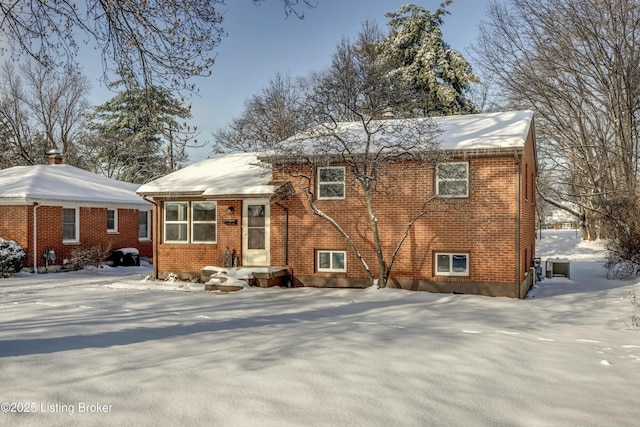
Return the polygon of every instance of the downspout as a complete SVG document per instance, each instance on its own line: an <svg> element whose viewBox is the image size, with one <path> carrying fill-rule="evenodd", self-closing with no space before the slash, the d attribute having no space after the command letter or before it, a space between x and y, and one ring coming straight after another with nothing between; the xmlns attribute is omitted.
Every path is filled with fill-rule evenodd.
<svg viewBox="0 0 640 427"><path fill-rule="evenodd" d="M520 187L521 183L520 168L520 160L517 151L515 152L516 172L516 214L515 223L516 225L515 230L516 234L515 239L516 244L515 281L515 294L517 298L520 298L520 278L519 274L520 270Z"/></svg>
<svg viewBox="0 0 640 427"><path fill-rule="evenodd" d="M153 271L153 275L154 279L158 279L158 249L159 231L158 233L159 225L159 221L158 217L159 213L159 204L152 199L148 199L146 196L142 196L143 200L144 200L152 204L154 207L153 212L152 225L151 230L152 228L153 235L151 236L152 240Z"/></svg>
<svg viewBox="0 0 640 427"><path fill-rule="evenodd" d="M34 274L38 274L37 265L37 258L38 260L37 251L37 209L41 205L37 202L33 202L33 264Z"/></svg>

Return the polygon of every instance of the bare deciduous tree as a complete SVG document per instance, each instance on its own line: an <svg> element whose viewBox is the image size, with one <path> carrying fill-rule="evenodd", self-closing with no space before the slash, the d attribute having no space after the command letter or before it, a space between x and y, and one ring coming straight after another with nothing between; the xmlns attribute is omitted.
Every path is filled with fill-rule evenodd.
<svg viewBox="0 0 640 427"><path fill-rule="evenodd" d="M304 89L301 81L293 81L290 76L277 73L268 83L261 93L253 96L245 102L244 109L240 116L232 120L228 127L214 133L215 143L214 152L229 151L260 151L291 136L304 129L308 123L302 111L302 101Z"/></svg>
<svg viewBox="0 0 640 427"><path fill-rule="evenodd" d="M6 35L11 51L15 54L24 54L47 66L73 63L81 45L86 44L97 49L101 52L105 72L124 69L129 71L130 86L172 85L193 90L187 82L190 77L210 75L215 58L215 51L225 33L222 25L225 0L139 0L131 1L109 0L90 0L83 2L68 0L45 1L41 0L16 0L9 2L0 2L0 34ZM302 18L301 3L313 8L314 4L311 0L282 0L287 15L292 13Z"/></svg>
<svg viewBox="0 0 640 427"><path fill-rule="evenodd" d="M22 100L26 97L24 85L21 78L16 74L14 65L6 62L1 69L0 90L0 139L3 145L0 167L9 167L19 164L32 164L37 163L37 151L44 152L35 146L34 134L26 107Z"/></svg>
<svg viewBox="0 0 640 427"><path fill-rule="evenodd" d="M616 212L608 208L612 200L637 197L639 160L640 80L640 3L621 0L513 0L508 4L493 3L489 9L489 20L483 24L476 51L487 76L492 76L510 104L533 109L537 112L536 128L541 162L555 185L547 187L545 199L581 217L585 236L592 235L587 227L595 227L596 221L605 221L604 225L617 223Z"/></svg>
<svg viewBox="0 0 640 427"><path fill-rule="evenodd" d="M390 253L384 250L390 242L381 240L378 223L376 193L398 189L385 170L390 163L406 161L430 166L444 157L437 140L438 132L431 119L383 119L389 105L388 89L391 85L387 65L379 60L372 47L361 43L354 45L345 40L338 47L333 57L332 65L327 71L314 74L312 88L304 104L320 124L273 147L268 160L292 177L296 188L304 194L313 212L331 224L344 238L361 264L372 284L377 280L379 287L385 287L398 252L416 221L427 213L428 202L436 196L425 194L424 204L412 216ZM377 268L373 270L367 264L363 253L371 248L360 247L347 231L348 224L341 224L321 208L316 192L318 166L344 165L346 174L351 178L367 212L368 230L377 261ZM340 173L341 169L328 169L325 173ZM330 192L335 190L329 185L324 188ZM321 179L331 181L331 176Z"/></svg>
<svg viewBox="0 0 640 427"><path fill-rule="evenodd" d="M40 125L48 146L52 148L57 148L61 150L65 161L69 162L75 155L77 141L84 127L84 115L90 107L88 96L91 88L87 78L80 74L78 70L70 68L62 73L46 68L39 64L30 61L21 68L27 86L31 88L31 95L24 99L30 111L32 111Z"/></svg>
<svg viewBox="0 0 640 427"><path fill-rule="evenodd" d="M67 163L76 164L79 160L75 153L76 145L84 124L83 115L89 107L87 98L90 88L88 80L76 70L71 68L59 72L31 61L23 64L17 70L14 64L5 62L0 72L0 126L2 137L11 153L8 166L19 164L36 164L44 162L46 151L52 148L60 148Z"/></svg>

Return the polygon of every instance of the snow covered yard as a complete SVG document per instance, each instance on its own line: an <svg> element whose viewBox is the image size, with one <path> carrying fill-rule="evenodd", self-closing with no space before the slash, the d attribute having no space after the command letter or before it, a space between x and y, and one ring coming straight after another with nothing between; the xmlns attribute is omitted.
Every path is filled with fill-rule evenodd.
<svg viewBox="0 0 640 427"><path fill-rule="evenodd" d="M371 426L407 425L510 426L637 426L640 422L640 331L628 330L634 309L628 298L632 290L640 294L638 282L607 281L601 268L602 244L577 240L573 231L549 231L538 244L539 257L568 257L571 261L571 279L557 278L542 280L525 300L474 296L420 293L398 290L299 289L259 288L226 294L204 293L202 285L145 281L148 267L127 267L0 279L0 425L40 426L71 425Z"/></svg>

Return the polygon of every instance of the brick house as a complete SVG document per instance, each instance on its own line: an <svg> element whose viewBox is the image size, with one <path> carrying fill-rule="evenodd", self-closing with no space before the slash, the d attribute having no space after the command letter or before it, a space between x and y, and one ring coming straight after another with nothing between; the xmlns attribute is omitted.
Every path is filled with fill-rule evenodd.
<svg viewBox="0 0 640 427"><path fill-rule="evenodd" d="M408 160L381 165L379 187L388 190L375 193L374 202L383 249L388 259L408 224L429 198L428 213L416 221L399 251L388 282L389 287L450 293L465 293L523 298L531 285L530 269L535 253L535 196L536 162L533 112L519 111L433 118L442 131L438 139L449 158L434 166ZM227 249L236 253L240 265L263 266L287 266L292 273L294 286L345 287L367 287L370 283L360 263L342 235L325 220L314 214L301 186L306 185L292 176L290 169L270 168L254 153L218 155L139 187L138 194L153 198L156 222L155 275L161 279L171 272L185 276L198 274L205 265L222 265ZM302 162L297 168L313 178L315 205L343 226L374 273L377 262L365 205L348 168L338 162L329 162L313 171ZM456 170L455 179L448 179L446 170Z"/></svg>
<svg viewBox="0 0 640 427"><path fill-rule="evenodd" d="M44 251L52 248L56 259L52 269L57 268L70 258L75 248L91 248L97 246L103 249L136 248L141 257L150 257L152 253L151 215L152 205L138 196L135 192L139 185L115 180L68 165L62 164L59 152L52 151L47 165L19 166L0 170L0 237L17 242L27 253L26 267L43 271L45 264Z"/></svg>

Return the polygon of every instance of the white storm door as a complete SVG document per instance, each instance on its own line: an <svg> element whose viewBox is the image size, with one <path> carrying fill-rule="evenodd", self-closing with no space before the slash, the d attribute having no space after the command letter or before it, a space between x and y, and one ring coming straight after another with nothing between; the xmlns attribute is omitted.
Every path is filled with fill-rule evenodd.
<svg viewBox="0 0 640 427"><path fill-rule="evenodd" d="M250 199L243 201L243 233L242 264L246 266L268 266L270 262L270 208L269 201L265 199Z"/></svg>

